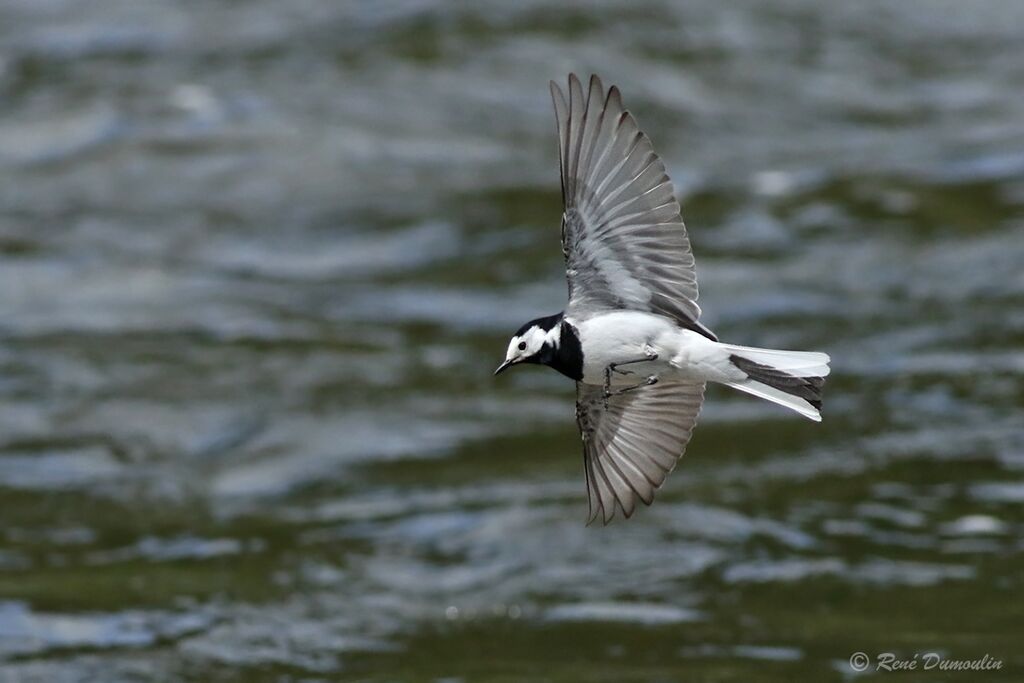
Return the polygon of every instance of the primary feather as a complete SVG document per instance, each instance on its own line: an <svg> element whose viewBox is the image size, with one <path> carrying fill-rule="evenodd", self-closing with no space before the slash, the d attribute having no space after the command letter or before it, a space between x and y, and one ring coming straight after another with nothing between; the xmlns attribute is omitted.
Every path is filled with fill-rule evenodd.
<svg viewBox="0 0 1024 683"><path fill-rule="evenodd" d="M613 86L606 92L598 77L591 77L587 94L575 74L569 76L568 98L555 82L550 83L558 128L563 203L562 245L566 260L569 300L566 315L591 313L600 310L631 309L672 317L682 326L714 339L714 335L698 322L700 315L694 258L671 182L648 137L640 131L633 116L624 109L618 89Z"/></svg>

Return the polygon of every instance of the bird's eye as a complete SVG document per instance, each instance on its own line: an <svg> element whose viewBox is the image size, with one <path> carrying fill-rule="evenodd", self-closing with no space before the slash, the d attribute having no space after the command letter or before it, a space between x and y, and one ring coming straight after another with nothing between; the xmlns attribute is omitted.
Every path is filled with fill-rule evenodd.
<svg viewBox="0 0 1024 683"><path fill-rule="evenodd" d="M525 341L521 341L518 345L518 349L522 351L526 349L526 343Z"/></svg>

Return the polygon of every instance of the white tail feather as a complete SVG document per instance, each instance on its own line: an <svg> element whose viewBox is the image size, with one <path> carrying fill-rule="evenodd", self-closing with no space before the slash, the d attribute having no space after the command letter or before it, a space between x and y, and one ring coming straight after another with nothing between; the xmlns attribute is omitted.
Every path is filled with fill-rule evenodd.
<svg viewBox="0 0 1024 683"><path fill-rule="evenodd" d="M821 421L820 411L807 398L820 405L821 378L828 376L830 358L826 353L775 350L722 344L734 357L735 366L749 374L746 379L727 383L727 385L788 408L811 420ZM813 382L799 383L793 387L794 378L814 378ZM803 393L804 398L796 393Z"/></svg>
<svg viewBox="0 0 1024 683"><path fill-rule="evenodd" d="M727 383L728 386L791 409L803 416L817 422L821 421L820 412L803 399L786 393L762 383L749 380Z"/></svg>
<svg viewBox="0 0 1024 683"><path fill-rule="evenodd" d="M757 363L769 366L796 376L808 376L825 377L829 375L829 366L830 358L828 354L820 352L810 352L766 349L725 344L720 345L727 350Z"/></svg>

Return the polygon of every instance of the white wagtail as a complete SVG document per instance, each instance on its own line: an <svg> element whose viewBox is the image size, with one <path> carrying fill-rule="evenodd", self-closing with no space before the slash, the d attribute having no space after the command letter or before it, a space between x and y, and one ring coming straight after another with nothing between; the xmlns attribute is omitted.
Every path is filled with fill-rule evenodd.
<svg viewBox="0 0 1024 683"><path fill-rule="evenodd" d="M599 78L591 77L587 94L575 74L570 74L568 99L555 82L550 83L558 127L563 206L561 239L568 281L568 303L563 312L527 322L512 336L505 358L495 374L521 362L547 365L577 382L577 423L582 435L590 517L611 521L617 505L628 519L635 510L637 497L647 505L685 450L701 407L706 381L716 381L786 407L810 419L820 422L821 393L830 358L825 353L772 350L723 344L700 321L694 259L667 170L631 114L624 109L619 90L613 86L606 92Z"/></svg>

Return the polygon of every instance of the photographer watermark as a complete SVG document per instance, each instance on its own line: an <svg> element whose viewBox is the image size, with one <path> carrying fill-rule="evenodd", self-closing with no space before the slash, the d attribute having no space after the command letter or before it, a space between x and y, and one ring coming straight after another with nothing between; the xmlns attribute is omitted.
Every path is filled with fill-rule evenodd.
<svg viewBox="0 0 1024 683"><path fill-rule="evenodd" d="M853 653L849 659L850 668L856 672L876 671L880 672L919 671L992 671L1002 669L1003 661L987 654L975 659L959 659L935 652L915 653L911 656L902 657L892 652L877 653L873 660L867 653L859 651Z"/></svg>

